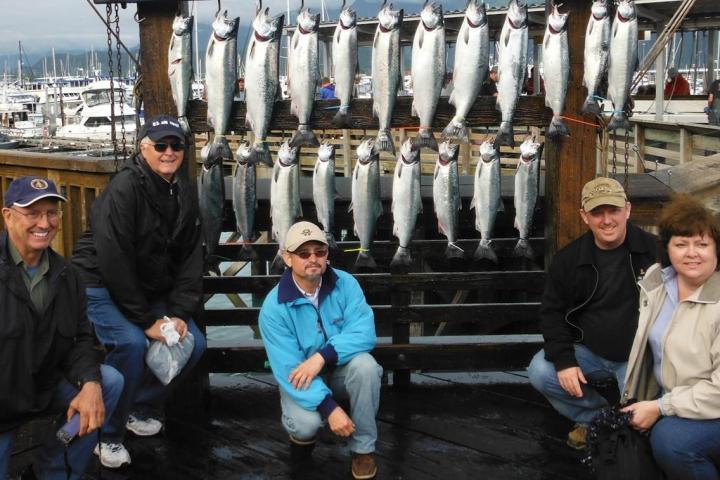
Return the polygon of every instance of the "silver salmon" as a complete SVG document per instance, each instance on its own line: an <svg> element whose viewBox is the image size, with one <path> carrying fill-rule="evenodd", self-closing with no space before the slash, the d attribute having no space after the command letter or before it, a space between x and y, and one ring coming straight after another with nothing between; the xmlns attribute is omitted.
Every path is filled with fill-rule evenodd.
<svg viewBox="0 0 720 480"><path fill-rule="evenodd" d="M318 150L318 154L313 174L313 198L316 209L318 222L323 226L324 232L328 242L328 246L333 250L339 250L333 234L336 191L335 188L335 146L328 143L322 143Z"/></svg>
<svg viewBox="0 0 720 480"><path fill-rule="evenodd" d="M459 227L459 212L461 208L461 201L458 168L457 162L459 150L459 146L448 142L444 142L439 145L439 152L433 176L433 195L434 207L438 222L438 230L447 237L448 243L444 256L449 259L456 258L463 258L465 252L456 244Z"/></svg>
<svg viewBox="0 0 720 480"><path fill-rule="evenodd" d="M302 215L302 209L300 199L300 175L298 161L298 149L289 145L287 141L280 146L274 167L271 181L270 192L272 228L273 237L278 243L278 252L272 264L272 270L276 272L284 270L285 265L281 255L285 248L285 237L289 229Z"/></svg>
<svg viewBox="0 0 720 480"><path fill-rule="evenodd" d="M613 105L613 114L607 128L613 130L621 128L629 131L630 125L626 111L630 109L627 104L631 101L629 97L633 77L638 65L638 24L634 0L621 0L616 10L616 14L612 26L610 44L608 75L608 88L607 97Z"/></svg>
<svg viewBox="0 0 720 480"><path fill-rule="evenodd" d="M218 273L219 260L215 254L221 235L225 194L223 169L223 152L225 148L221 143L227 141L222 137L218 142L206 145L201 151L201 157L202 163L200 175L200 185L199 204L205 244L207 270Z"/></svg>
<svg viewBox="0 0 720 480"><path fill-rule="evenodd" d="M591 9L591 15L586 30L584 52L584 65L583 84L587 89L588 95L582 108L582 112L588 114L599 115L601 111L598 105L597 98L603 94L600 90L602 81L607 72L609 53L611 23L607 0L594 0Z"/></svg>
<svg viewBox="0 0 720 480"><path fill-rule="evenodd" d="M187 103L190 97L193 72L192 62L193 54L192 44L193 24L193 16L177 15L173 22L171 39L168 51L168 74L170 82L172 95L175 103L178 119L186 134L190 134L190 128L186 116Z"/></svg>
<svg viewBox="0 0 720 480"><path fill-rule="evenodd" d="M228 133L228 126L236 89L237 65L237 36L239 21L239 17L230 20L227 16L227 11L218 13L212 25L213 29L206 53L206 72L207 114L208 122L213 128L216 136L222 136Z"/></svg>
<svg viewBox="0 0 720 480"><path fill-rule="evenodd" d="M355 271L378 268L370 251L378 217L382 214L382 206L380 192L379 153L376 148L375 139L364 139L357 149L357 159L352 178L352 200L349 209L353 213L354 231L360 242L360 249L354 267Z"/></svg>
<svg viewBox="0 0 720 480"><path fill-rule="evenodd" d="M347 128L351 127L349 109L355 83L358 61L357 28L355 11L349 7L345 7L345 1L343 0L343 5L333 38L332 53L335 87L335 94L340 101L340 107L333 119L333 124L341 128Z"/></svg>
<svg viewBox="0 0 720 480"><path fill-rule="evenodd" d="M256 189L256 170L255 163L251 161L253 150L248 142L242 142L236 152L236 165L233 180L233 206L238 231L241 235L243 248L240 254L240 260L251 260L257 257L252 248L252 243L254 239L254 228L255 212L257 208Z"/></svg>
<svg viewBox="0 0 720 480"><path fill-rule="evenodd" d="M561 137L571 135L562 117L567 92L570 69L570 64L567 29L568 14L561 14L557 6L553 5L551 13L547 18L547 23L543 43L543 62L545 93L545 104L553 110L553 116L546 135L549 139L556 141Z"/></svg>
<svg viewBox="0 0 720 480"><path fill-rule="evenodd" d="M408 138L401 146L396 165L393 179L392 198L393 233L398 239L399 245L389 267L408 267L412 262L409 248L417 219L417 215L422 211L422 201L420 191L420 151L414 147L412 140Z"/></svg>
<svg viewBox="0 0 720 480"><path fill-rule="evenodd" d="M519 233L519 238L512 255L519 257L525 257L532 260L534 256L534 252L529 243L529 236L531 232L535 205L538 197L540 156L542 151L542 144L536 141L533 137L528 137L519 148L521 152L515 176L515 188L514 195L515 217L514 225Z"/></svg>
<svg viewBox="0 0 720 480"><path fill-rule="evenodd" d="M312 15L308 8L304 8L297 17L297 27L293 34L288 54L288 88L291 98L291 113L298 118L298 128L290 141L290 145L294 147L303 146L318 146L319 143L310 125L317 87L320 79L318 49L318 27L321 15Z"/></svg>
<svg viewBox="0 0 720 480"><path fill-rule="evenodd" d="M475 261L485 259L497 263L498 259L493 247L492 238L497 213L504 209L501 194L501 168L499 151L495 147L493 141L485 141L480 146L480 158L477 164L474 179L474 193L470 209L475 209L475 228L480 234L481 240L474 254Z"/></svg>

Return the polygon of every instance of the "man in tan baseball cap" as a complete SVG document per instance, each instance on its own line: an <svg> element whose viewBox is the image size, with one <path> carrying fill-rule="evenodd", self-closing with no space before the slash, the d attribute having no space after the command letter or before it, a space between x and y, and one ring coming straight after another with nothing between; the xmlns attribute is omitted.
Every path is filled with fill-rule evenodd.
<svg viewBox="0 0 720 480"><path fill-rule="evenodd" d="M328 243L323 230L311 222L303 221L292 225L287 233L282 257L288 268L283 274L279 283L266 297L260 313L259 325L273 374L279 385L283 425L289 436L293 468L298 474L311 466L310 461L318 430L326 421L334 434L347 438L352 455L351 469L354 479L369 479L375 476L377 468L373 455L377 438L376 414L378 410L382 370L370 353L376 343L374 316L358 283L353 276L341 270L328 267ZM349 397L352 408L350 415L335 402L335 395Z"/></svg>
<svg viewBox="0 0 720 480"><path fill-rule="evenodd" d="M588 382L599 383L614 380L622 390L630 350L637 326L639 291L636 282L656 260L656 242L654 236L629 223L631 205L621 184L612 178L599 177L586 183L582 190L580 215L590 230L557 252L549 268L540 311L541 328L544 339L544 348L534 356L528 368L530 383L543 394L559 413L575 422L575 427L568 435L567 444L579 450L585 447L588 422L608 403Z"/></svg>

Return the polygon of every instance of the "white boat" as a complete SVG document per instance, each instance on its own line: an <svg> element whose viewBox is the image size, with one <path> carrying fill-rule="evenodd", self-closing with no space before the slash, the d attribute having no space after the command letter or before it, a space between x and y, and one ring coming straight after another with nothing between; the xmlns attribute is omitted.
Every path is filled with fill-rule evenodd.
<svg viewBox="0 0 720 480"><path fill-rule="evenodd" d="M20 103L0 103L0 133L10 137L21 138L39 137L44 135L45 131L42 126L38 126L31 117L32 113Z"/></svg>
<svg viewBox="0 0 720 480"><path fill-rule="evenodd" d="M97 140L111 140L112 125L115 124L116 135L119 140L123 127L128 141L134 141L137 115L135 109L127 103L121 102L121 90L125 87L119 82L115 81L113 86L115 99L111 98L110 80L103 80L91 83L80 93L82 102L76 109L73 117L68 117L66 125L57 129L55 136L61 138L67 138ZM114 106L114 117L112 117L112 110Z"/></svg>

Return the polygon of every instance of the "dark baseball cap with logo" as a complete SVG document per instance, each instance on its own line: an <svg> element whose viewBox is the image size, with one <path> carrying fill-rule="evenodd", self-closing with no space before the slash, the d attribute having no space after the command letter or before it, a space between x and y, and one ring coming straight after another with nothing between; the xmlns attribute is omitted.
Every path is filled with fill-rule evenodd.
<svg viewBox="0 0 720 480"><path fill-rule="evenodd" d="M13 180L5 193L4 203L4 207L9 208L13 206L26 207L44 198L51 198L66 202L66 198L58 193L55 183L49 179L37 176L26 176Z"/></svg>
<svg viewBox="0 0 720 480"><path fill-rule="evenodd" d="M182 128L180 123L176 117L169 115L162 114L152 118L145 123L140 133L139 138L141 139L147 137L156 142L168 137L175 137L182 141L186 140L186 135Z"/></svg>

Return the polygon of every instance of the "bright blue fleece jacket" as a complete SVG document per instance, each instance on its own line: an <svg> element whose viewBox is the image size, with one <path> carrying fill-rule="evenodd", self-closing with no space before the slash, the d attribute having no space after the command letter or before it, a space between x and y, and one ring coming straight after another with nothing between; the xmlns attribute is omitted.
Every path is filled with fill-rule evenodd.
<svg viewBox="0 0 720 480"><path fill-rule="evenodd" d="M319 374L307 390L295 389L288 379L292 370L318 351L325 360L326 368L336 365L345 365L357 354L371 351L375 347L376 337L373 312L367 303L360 286L353 276L345 272L328 267L323 277L319 295L318 309L299 291L293 280L289 269L283 274L279 283L266 297L260 313L259 325L265 347L273 374L280 386L294 401L307 410L317 411L326 419L337 405L329 388Z"/></svg>

